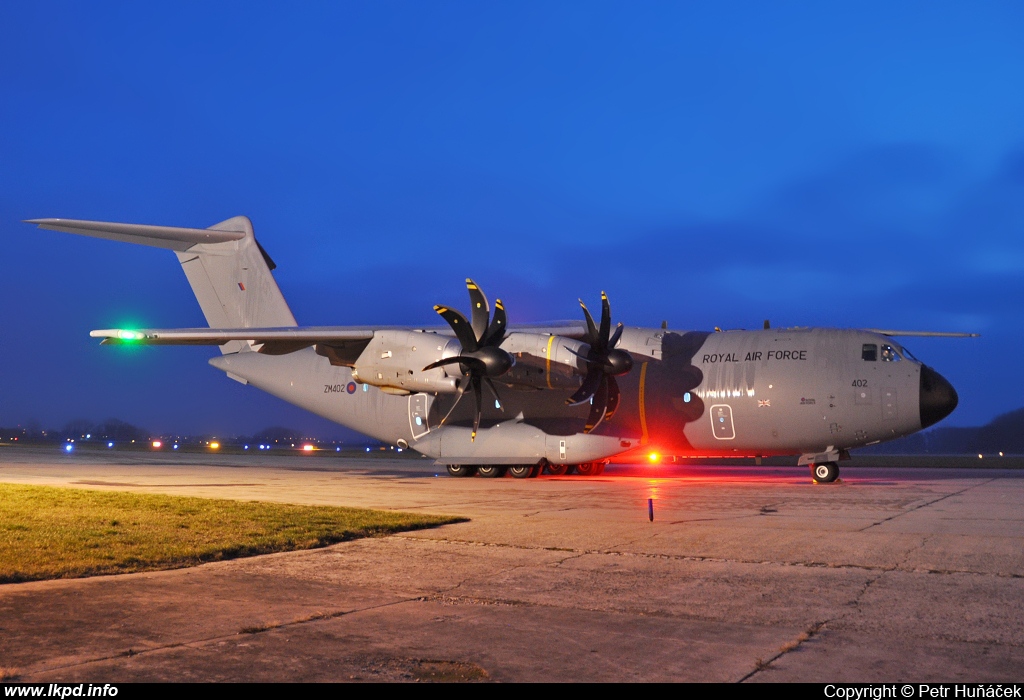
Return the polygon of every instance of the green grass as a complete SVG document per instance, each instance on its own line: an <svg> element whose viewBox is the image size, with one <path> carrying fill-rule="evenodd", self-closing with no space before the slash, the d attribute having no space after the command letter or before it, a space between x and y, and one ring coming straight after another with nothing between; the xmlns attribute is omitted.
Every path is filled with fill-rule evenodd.
<svg viewBox="0 0 1024 700"><path fill-rule="evenodd" d="M9 484L0 484L0 583L113 574L193 566L201 563L267 553L320 547L343 541L464 521L464 518L338 507L294 505Z"/></svg>

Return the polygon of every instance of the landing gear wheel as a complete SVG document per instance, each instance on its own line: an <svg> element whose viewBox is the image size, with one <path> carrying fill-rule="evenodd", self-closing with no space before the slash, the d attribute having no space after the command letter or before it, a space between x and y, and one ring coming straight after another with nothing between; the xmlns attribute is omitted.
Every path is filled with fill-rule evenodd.
<svg viewBox="0 0 1024 700"><path fill-rule="evenodd" d="M569 470L569 465L563 464L547 464L545 468L545 472L551 475L559 476L567 474Z"/></svg>
<svg viewBox="0 0 1024 700"><path fill-rule="evenodd" d="M583 463L576 465L576 472L582 476L592 476L598 474L598 467L600 463Z"/></svg>
<svg viewBox="0 0 1024 700"><path fill-rule="evenodd" d="M812 478L816 483L832 483L838 478L839 472L838 465L834 462L825 462L810 465Z"/></svg>
<svg viewBox="0 0 1024 700"><path fill-rule="evenodd" d="M509 467L508 468L508 473L515 478L528 478L535 475L535 465L514 465Z"/></svg>
<svg viewBox="0 0 1024 700"><path fill-rule="evenodd" d="M476 470L478 475L484 478L499 478L504 475L505 471L504 467L496 465L479 465Z"/></svg>
<svg viewBox="0 0 1024 700"><path fill-rule="evenodd" d="M605 469L606 463L601 462L596 464L596 468L594 474L595 475L602 475Z"/></svg>
<svg viewBox="0 0 1024 700"><path fill-rule="evenodd" d="M476 473L476 467L469 465L448 465L447 470L450 476L457 477L469 477Z"/></svg>

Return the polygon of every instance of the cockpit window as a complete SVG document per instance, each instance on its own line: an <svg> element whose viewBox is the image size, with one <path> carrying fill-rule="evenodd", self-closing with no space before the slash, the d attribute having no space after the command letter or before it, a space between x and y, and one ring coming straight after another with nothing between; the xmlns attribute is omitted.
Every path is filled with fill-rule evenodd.
<svg viewBox="0 0 1024 700"><path fill-rule="evenodd" d="M903 346L900 346L899 350L903 357L909 360L920 363L921 361L916 358L910 351Z"/></svg>
<svg viewBox="0 0 1024 700"><path fill-rule="evenodd" d="M873 344L864 344L862 347L862 359L866 361L877 361L877 345Z"/></svg>
<svg viewBox="0 0 1024 700"><path fill-rule="evenodd" d="M888 344L883 344L881 347L881 360L887 362L896 362L901 361L902 358L893 346Z"/></svg>

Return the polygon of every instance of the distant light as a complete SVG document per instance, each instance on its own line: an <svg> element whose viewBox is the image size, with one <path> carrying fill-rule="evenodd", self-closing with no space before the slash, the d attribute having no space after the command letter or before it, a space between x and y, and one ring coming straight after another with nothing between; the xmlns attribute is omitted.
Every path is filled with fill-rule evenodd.
<svg viewBox="0 0 1024 700"><path fill-rule="evenodd" d="M250 449L249 448L249 445L245 445L244 448L246 450Z"/></svg>
<svg viewBox="0 0 1024 700"><path fill-rule="evenodd" d="M216 450L220 448L220 443L218 442L210 442L209 445L210 449Z"/></svg>
<svg viewBox="0 0 1024 700"><path fill-rule="evenodd" d="M340 452L340 447L336 447L336 452Z"/></svg>
<svg viewBox="0 0 1024 700"><path fill-rule="evenodd" d="M162 447L162 442L159 440L155 440L153 441L152 442L152 447L158 449Z"/></svg>
<svg viewBox="0 0 1024 700"><path fill-rule="evenodd" d="M659 454L655 452L651 452L648 456L649 461L653 463L657 463L660 459L660 455Z"/></svg>
<svg viewBox="0 0 1024 700"><path fill-rule="evenodd" d="M1000 451L999 453L998 453L1000 457L1003 457L1004 455L1004 453Z"/></svg>
<svg viewBox="0 0 1024 700"><path fill-rule="evenodd" d="M86 434L85 438L89 439L91 438L91 434Z"/></svg>
<svg viewBox="0 0 1024 700"><path fill-rule="evenodd" d="M370 452L371 450L371 448L370 447L366 447L366 452Z"/></svg>
<svg viewBox="0 0 1024 700"><path fill-rule="evenodd" d="M64 448L66 452L70 453L74 448L72 444L68 443L70 444L66 444Z"/></svg>
<svg viewBox="0 0 1024 700"><path fill-rule="evenodd" d="M174 450L176 450L180 447L179 446L178 444L174 444L173 447Z"/></svg>
<svg viewBox="0 0 1024 700"><path fill-rule="evenodd" d="M981 459L983 458L983 455L982 454L978 454L978 458Z"/></svg>
<svg viewBox="0 0 1024 700"><path fill-rule="evenodd" d="M315 449L313 445L311 444L304 444L301 449L305 452L310 452L314 450Z"/></svg>
<svg viewBox="0 0 1024 700"><path fill-rule="evenodd" d="M398 448L397 451L398 452L402 452L402 448Z"/></svg>
<svg viewBox="0 0 1024 700"><path fill-rule="evenodd" d="M114 443L112 442L108 442L107 445L108 448L112 448L114 447Z"/></svg>

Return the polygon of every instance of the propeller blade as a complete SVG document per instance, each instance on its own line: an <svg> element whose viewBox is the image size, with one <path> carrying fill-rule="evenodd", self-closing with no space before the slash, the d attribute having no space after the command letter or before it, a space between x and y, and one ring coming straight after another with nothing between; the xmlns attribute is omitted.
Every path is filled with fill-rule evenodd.
<svg viewBox="0 0 1024 700"><path fill-rule="evenodd" d="M467 386L469 383L469 379L459 382L456 399L452 406L446 414L440 421L439 426L444 424L454 411L464 394Z"/></svg>
<svg viewBox="0 0 1024 700"><path fill-rule="evenodd" d="M590 433L602 422L606 415L608 402L608 384L607 377L602 375L598 389L594 396L590 412L584 429L584 433Z"/></svg>
<svg viewBox="0 0 1024 700"><path fill-rule="evenodd" d="M615 347L621 337L624 330L624 327L622 323L618 323L614 332L610 338L608 348L609 350Z"/></svg>
<svg viewBox="0 0 1024 700"><path fill-rule="evenodd" d="M601 294L602 302L602 312L599 335L600 341L602 344L601 351L606 352L609 348L608 342L610 330L611 319L610 304L606 294L603 290Z"/></svg>
<svg viewBox="0 0 1024 700"><path fill-rule="evenodd" d="M452 364L464 362L462 358L458 356L454 357L446 358L432 363L424 367L422 371L427 371L439 367Z"/></svg>
<svg viewBox="0 0 1024 700"><path fill-rule="evenodd" d="M581 353L568 347L569 346L562 346L572 354L584 360L589 362L588 356Z"/></svg>
<svg viewBox="0 0 1024 700"><path fill-rule="evenodd" d="M477 339L470 324L462 314L456 310L440 305L435 305L434 310L446 320L452 328L457 338L462 346L464 352L475 352L478 348L478 344Z"/></svg>
<svg viewBox="0 0 1024 700"><path fill-rule="evenodd" d="M611 420L619 405L620 393L617 383L614 376L607 376L608 384L608 397L604 420Z"/></svg>
<svg viewBox="0 0 1024 700"><path fill-rule="evenodd" d="M580 405L592 397L599 388L602 377L605 376L600 369L589 370L580 389L576 391L573 395L566 400L566 405Z"/></svg>
<svg viewBox="0 0 1024 700"><path fill-rule="evenodd" d="M482 341L484 335L488 328L488 323L490 315L490 311L488 301L480 287L471 279L467 277L466 282L471 302L471 314L472 322L471 324L474 335L478 342Z"/></svg>
<svg viewBox="0 0 1024 700"><path fill-rule="evenodd" d="M475 441L481 419L482 409L482 394L480 378L475 372L470 380L473 387L475 402L475 410L473 428L471 435L471 441Z"/></svg>
<svg viewBox="0 0 1024 700"><path fill-rule="evenodd" d="M494 396L498 407L503 413L504 411L503 404L497 391L495 386L490 377L484 376L483 379L486 384L489 388L491 392Z"/></svg>
<svg viewBox="0 0 1024 700"><path fill-rule="evenodd" d="M598 332L593 319L581 298L579 302L584 314L588 329L587 343L592 346L597 342L598 336Z"/></svg>
<svg viewBox="0 0 1024 700"><path fill-rule="evenodd" d="M481 345L499 346L504 337L507 321L505 309L500 299L496 300L494 316L481 341Z"/></svg>

